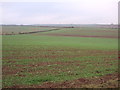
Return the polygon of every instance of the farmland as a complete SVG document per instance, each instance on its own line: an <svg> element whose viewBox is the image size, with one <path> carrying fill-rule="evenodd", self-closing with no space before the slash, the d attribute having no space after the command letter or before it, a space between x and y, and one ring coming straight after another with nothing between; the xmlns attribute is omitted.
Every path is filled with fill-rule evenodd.
<svg viewBox="0 0 120 90"><path fill-rule="evenodd" d="M2 84L3 82L3 88L100 88L102 87L107 88L111 88L118 87L118 30L114 28L82 27L69 28L61 27L48 27L28 26L3 26L3 31L4 35L2 35L2 67L3 73L2 77L3 79ZM26 34L20 34L20 32L32 32L34 31L44 31L46 32L41 32ZM6 35L7 34L5 33L10 34L12 35Z"/></svg>

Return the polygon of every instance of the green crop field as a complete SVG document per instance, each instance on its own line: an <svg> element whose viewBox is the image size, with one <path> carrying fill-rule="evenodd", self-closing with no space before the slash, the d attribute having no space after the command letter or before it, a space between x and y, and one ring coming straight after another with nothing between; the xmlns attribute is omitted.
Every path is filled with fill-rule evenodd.
<svg viewBox="0 0 120 90"><path fill-rule="evenodd" d="M86 27L76 28L58 28L59 30L45 32L41 32L28 34L19 34L19 32L27 32L34 31L34 27L36 31L42 30L40 31L52 29L50 28L52 27L39 27L25 26L4 26L3 31L5 33L14 33L14 35L2 35L2 55L3 53L2 59L3 81L2 79L3 87L6 88L10 88L8 87L17 88L51 88L97 88L102 87L106 88L113 87L117 87L118 81L117 73L118 71L118 31L117 29L105 28Z"/></svg>

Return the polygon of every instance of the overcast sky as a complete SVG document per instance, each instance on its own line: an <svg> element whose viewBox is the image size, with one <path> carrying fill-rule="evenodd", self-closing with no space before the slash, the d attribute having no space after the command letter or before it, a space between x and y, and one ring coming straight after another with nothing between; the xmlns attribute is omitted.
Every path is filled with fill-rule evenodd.
<svg viewBox="0 0 120 90"><path fill-rule="evenodd" d="M12 0L14 2L9 2L10 0L4 0L4 2L3 3L2 1L0 5L2 9L2 14L0 14L2 18L2 22L0 19L0 24L108 24L115 23L115 25L118 21L118 1L120 0L39 0L39 2L36 1L38 0L24 0L27 2L22 2L23 0L20 0L21 2L15 2Z"/></svg>

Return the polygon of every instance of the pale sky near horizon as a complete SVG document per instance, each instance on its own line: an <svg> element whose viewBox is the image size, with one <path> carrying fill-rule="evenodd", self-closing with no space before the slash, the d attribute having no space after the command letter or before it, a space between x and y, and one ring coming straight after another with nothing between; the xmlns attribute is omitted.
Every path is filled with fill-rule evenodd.
<svg viewBox="0 0 120 90"><path fill-rule="evenodd" d="M2 19L1 21L0 19L0 24L110 24L112 23L117 24L118 20L118 1L120 0L59 0L39 0L39 3L38 0L24 0L27 2L23 2L23 0L20 2L16 2L13 0L3 0L5 1L0 3L0 4L2 11L0 15L0 16Z"/></svg>

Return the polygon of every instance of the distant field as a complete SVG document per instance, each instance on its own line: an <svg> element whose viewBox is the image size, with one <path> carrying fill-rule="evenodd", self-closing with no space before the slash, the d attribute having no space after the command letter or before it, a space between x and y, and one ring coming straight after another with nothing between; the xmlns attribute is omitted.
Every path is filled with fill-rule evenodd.
<svg viewBox="0 0 120 90"><path fill-rule="evenodd" d="M8 26L4 26L3 31L5 33L10 33L14 32L16 34L14 35L4 35L2 36L3 40L3 51L2 49L3 55L3 87L5 88L9 87L16 88L24 87L35 88L66 88L64 87L71 88L97 88L101 87L108 88L118 87L118 79L117 75L118 69L118 29L102 28L91 27L73 28L59 28L59 30L55 30L46 32L42 32L27 34L19 34L19 32L29 32L36 30L36 31L41 30L49 30L54 28L52 27L48 27L16 26L12 27Z"/></svg>
<svg viewBox="0 0 120 90"><path fill-rule="evenodd" d="M45 34L43 35L47 34L45 35L58 36L66 36L81 37L94 37L109 38L118 38L118 30L117 29L103 28L89 27L82 27L78 28L62 28L59 30L50 32L38 33L36 34Z"/></svg>
<svg viewBox="0 0 120 90"><path fill-rule="evenodd" d="M5 34L18 34L22 32L28 32L37 31L41 31L51 29L51 28L44 27L34 26L2 26L2 33Z"/></svg>

